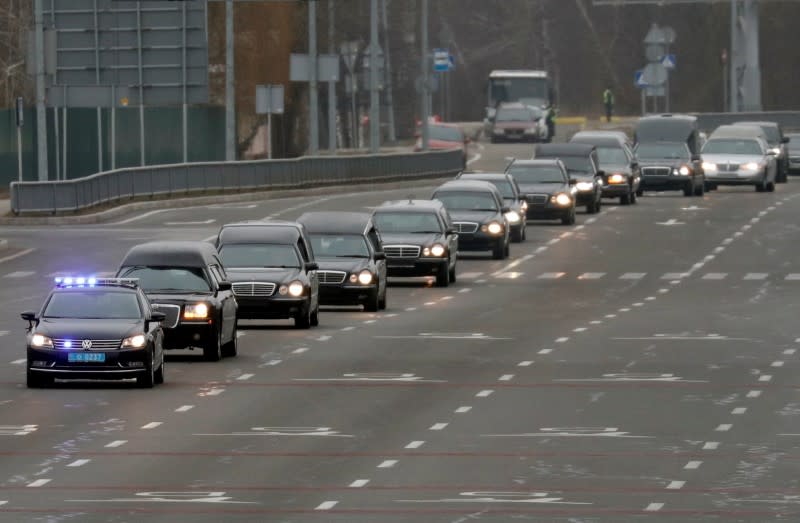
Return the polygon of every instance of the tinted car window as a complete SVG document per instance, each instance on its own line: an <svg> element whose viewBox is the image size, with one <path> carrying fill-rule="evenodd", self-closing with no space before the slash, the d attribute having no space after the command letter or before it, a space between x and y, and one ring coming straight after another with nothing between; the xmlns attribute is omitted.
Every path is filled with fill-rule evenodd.
<svg viewBox="0 0 800 523"><path fill-rule="evenodd" d="M673 144L669 143L661 144L654 144L640 143L636 149L636 153L639 158L660 159L684 159L690 157L688 149L684 144Z"/></svg>
<svg viewBox="0 0 800 523"><path fill-rule="evenodd" d="M311 235L311 240L313 248L316 254L321 257L361 257L365 258L369 257L369 250L365 239L360 235L339 235L327 234L325 235Z"/></svg>
<svg viewBox="0 0 800 523"><path fill-rule="evenodd" d="M518 183L528 184L547 183L565 183L564 173L558 167L552 166L512 166L508 169L508 173L514 176Z"/></svg>
<svg viewBox="0 0 800 523"><path fill-rule="evenodd" d="M400 213L386 212L380 212L375 214L376 223L381 233L439 233L443 231L440 223L435 214L431 213L418 213L404 212Z"/></svg>
<svg viewBox="0 0 800 523"><path fill-rule="evenodd" d="M137 297L134 293L126 292L106 292L88 291L86 292L66 292L53 294L47 305L43 314L45 318L109 319L140 319L142 314Z"/></svg>
<svg viewBox="0 0 800 523"><path fill-rule="evenodd" d="M703 154L717 154L760 155L764 153L756 140L742 140L720 139L710 140L705 146L703 150Z"/></svg>
<svg viewBox="0 0 800 523"><path fill-rule="evenodd" d="M140 287L147 291L163 290L174 291L203 292L211 290L210 286L201 268L159 267L133 267L123 269L120 277L133 278L138 278Z"/></svg>
<svg viewBox="0 0 800 523"><path fill-rule="evenodd" d="M434 198L442 202L449 210L488 210L493 211L497 210L497 204L495 199L491 193L447 191L441 191L434 194Z"/></svg>
<svg viewBox="0 0 800 523"><path fill-rule="evenodd" d="M276 244L229 244L221 246L220 251L224 265L229 268L248 268L277 267L300 268L300 261L294 248L290 245Z"/></svg>
<svg viewBox="0 0 800 523"><path fill-rule="evenodd" d="M609 148L603 147L597 149L598 161L600 165L623 165L628 163L628 158L623 149L617 148Z"/></svg>

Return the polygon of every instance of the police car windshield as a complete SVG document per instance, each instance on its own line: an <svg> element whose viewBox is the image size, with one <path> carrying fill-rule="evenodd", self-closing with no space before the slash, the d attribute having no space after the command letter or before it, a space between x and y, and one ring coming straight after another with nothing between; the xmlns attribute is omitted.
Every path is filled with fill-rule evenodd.
<svg viewBox="0 0 800 523"><path fill-rule="evenodd" d="M147 292L161 291L168 292L209 292L211 288L202 270L198 268L164 267L155 266L151 267L139 266L122 269L120 277L139 279L138 285Z"/></svg>
<svg viewBox="0 0 800 523"><path fill-rule="evenodd" d="M436 215L432 212L379 212L375 214L376 226L382 234L392 233L420 234L425 233L441 233L442 229Z"/></svg>
<svg viewBox="0 0 800 523"><path fill-rule="evenodd" d="M442 202L448 210L469 211L497 211L497 205L495 200L490 193L449 191L440 191L435 194L434 198Z"/></svg>
<svg viewBox="0 0 800 523"><path fill-rule="evenodd" d="M369 251L367 245L363 236L353 234L341 235L329 234L313 235L312 233L311 238L312 247L316 256L320 257L349 258L365 258L369 257Z"/></svg>
<svg viewBox="0 0 800 523"><path fill-rule="evenodd" d="M518 183L523 184L556 183L562 184L566 182L564 175L559 168L551 166L523 166L512 166L508 169L508 173L512 175Z"/></svg>
<svg viewBox="0 0 800 523"><path fill-rule="evenodd" d="M300 261L293 246L284 244L229 244L221 246L220 253L224 266L228 268L300 268Z"/></svg>
<svg viewBox="0 0 800 523"><path fill-rule="evenodd" d="M69 290L71 291L56 292L52 295L46 306L43 314L43 318L101 319L140 319L142 314L137 297L133 292L108 291L96 290L79 291Z"/></svg>

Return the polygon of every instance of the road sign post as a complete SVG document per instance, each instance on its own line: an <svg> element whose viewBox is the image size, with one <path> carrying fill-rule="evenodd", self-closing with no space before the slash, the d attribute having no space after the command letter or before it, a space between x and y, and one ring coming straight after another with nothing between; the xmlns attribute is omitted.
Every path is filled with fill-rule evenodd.
<svg viewBox="0 0 800 523"><path fill-rule="evenodd" d="M268 114L267 130L268 158L273 159L272 146L272 114L284 114L284 86L279 84L277 85L256 85L256 114Z"/></svg>
<svg viewBox="0 0 800 523"><path fill-rule="evenodd" d="M18 178L21 183L23 179L22 143L22 129L24 122L24 101L22 97L18 97L16 100L16 120L17 142L18 168Z"/></svg>

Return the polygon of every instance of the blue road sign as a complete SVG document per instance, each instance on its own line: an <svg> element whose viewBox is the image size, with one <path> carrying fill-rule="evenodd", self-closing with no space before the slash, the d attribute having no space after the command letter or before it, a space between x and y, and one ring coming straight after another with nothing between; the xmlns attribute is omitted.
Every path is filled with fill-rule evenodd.
<svg viewBox="0 0 800 523"><path fill-rule="evenodd" d="M669 54L665 56L664 56L661 61L662 64L665 69L675 69L676 65L676 58L674 54Z"/></svg>
<svg viewBox="0 0 800 523"><path fill-rule="evenodd" d="M649 85L643 78L643 70L636 70L634 76L634 83L637 88L644 88L648 86Z"/></svg>
<svg viewBox="0 0 800 523"><path fill-rule="evenodd" d="M433 63L435 72L447 72L450 67L450 55L447 49L433 49Z"/></svg>

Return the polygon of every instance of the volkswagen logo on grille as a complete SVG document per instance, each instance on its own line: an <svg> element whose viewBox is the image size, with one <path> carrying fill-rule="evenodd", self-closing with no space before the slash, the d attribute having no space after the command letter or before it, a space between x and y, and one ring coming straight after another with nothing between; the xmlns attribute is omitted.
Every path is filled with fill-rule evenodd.
<svg viewBox="0 0 800 523"><path fill-rule="evenodd" d="M81 344L82 348L86 350L91 349L92 345L92 341L88 339L86 339L81 342Z"/></svg>

